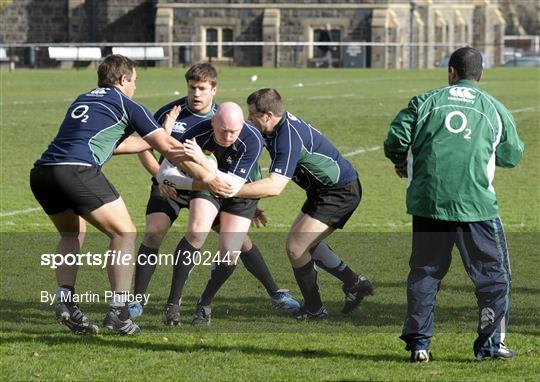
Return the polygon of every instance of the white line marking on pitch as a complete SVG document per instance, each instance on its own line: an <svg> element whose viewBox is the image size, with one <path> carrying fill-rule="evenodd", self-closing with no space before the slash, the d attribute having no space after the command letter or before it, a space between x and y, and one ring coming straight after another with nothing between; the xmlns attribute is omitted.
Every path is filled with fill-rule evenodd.
<svg viewBox="0 0 540 382"><path fill-rule="evenodd" d="M383 147L379 146L375 146L370 148L365 149L361 149L355 150L351 152L343 154L343 157L348 157L357 155L369 152L377 151L381 149ZM260 171L266 171L270 168L264 167L260 169L262 170Z"/></svg>
<svg viewBox="0 0 540 382"><path fill-rule="evenodd" d="M307 97L308 100L320 100L331 99L338 98L335 96L314 96L312 97ZM347 94L339 95L339 98L348 98L353 97L356 95L354 94L349 94L351 93Z"/></svg>
<svg viewBox="0 0 540 382"><path fill-rule="evenodd" d="M526 112L535 111L539 109L538 107L534 106L533 107L529 107L518 109L510 110L511 113L517 113Z"/></svg>
<svg viewBox="0 0 540 382"><path fill-rule="evenodd" d="M364 149L358 149L348 153L343 154L343 157L348 157L357 155L369 152L377 151L381 149L383 147L379 146L375 146L370 148Z"/></svg>
<svg viewBox="0 0 540 382"><path fill-rule="evenodd" d="M0 217L13 216L15 215L29 213L41 210L41 208L26 208L28 209L12 211L8 212L0 213Z"/></svg>

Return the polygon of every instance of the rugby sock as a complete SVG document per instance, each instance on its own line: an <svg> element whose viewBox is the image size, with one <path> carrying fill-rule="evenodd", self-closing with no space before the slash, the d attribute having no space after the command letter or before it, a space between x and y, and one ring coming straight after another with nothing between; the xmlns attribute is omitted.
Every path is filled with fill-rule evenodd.
<svg viewBox="0 0 540 382"><path fill-rule="evenodd" d="M293 272L304 299L304 305L309 312L314 313L318 311L323 306L321 299L317 282L317 273L314 266L314 261L310 260L307 264L298 268L293 268Z"/></svg>
<svg viewBox="0 0 540 382"><path fill-rule="evenodd" d="M72 298L72 296L75 292L74 287L69 285L59 285L61 286L57 287L56 294L56 303L60 303L60 302L64 303L68 305L73 305Z"/></svg>
<svg viewBox="0 0 540 382"><path fill-rule="evenodd" d="M240 258L245 267L265 288L270 297L274 296L279 289L274 280L258 248L253 244L252 248L249 250L241 253Z"/></svg>
<svg viewBox="0 0 540 382"><path fill-rule="evenodd" d="M175 257L173 267L173 271L170 291L168 299L168 304L180 304L183 288L191 271L195 265L193 261L186 261L186 259L193 260L193 252L200 250L191 245L184 236L177 246L175 252Z"/></svg>
<svg viewBox="0 0 540 382"><path fill-rule="evenodd" d="M353 287L358 278L358 275L334 253L332 249L324 242L321 242L309 251L317 266L329 273L343 282L346 288Z"/></svg>
<svg viewBox="0 0 540 382"><path fill-rule="evenodd" d="M153 254L157 255L159 248L152 248L148 247L141 243L138 251L135 276L135 282L134 293L141 295L146 294L148 287L150 281L155 271L157 264L150 265L148 263L149 257L148 259L149 254ZM146 255L145 264L139 264L139 258L141 254Z"/></svg>
<svg viewBox="0 0 540 382"><path fill-rule="evenodd" d="M206 287L200 298L198 304L205 306L210 305L214 297L222 286L233 273L236 267L235 265L228 265L225 263L220 262L212 269L210 278L207 283Z"/></svg>
<svg viewBox="0 0 540 382"><path fill-rule="evenodd" d="M125 321L130 318L128 306L128 296L129 292L119 292L113 291L113 298L110 304L111 308L112 309L117 312L117 315L120 320Z"/></svg>

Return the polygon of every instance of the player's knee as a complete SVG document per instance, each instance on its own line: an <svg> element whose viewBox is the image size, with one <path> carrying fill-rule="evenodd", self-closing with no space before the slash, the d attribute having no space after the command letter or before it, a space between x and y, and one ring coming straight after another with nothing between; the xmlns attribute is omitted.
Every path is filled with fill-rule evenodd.
<svg viewBox="0 0 540 382"><path fill-rule="evenodd" d="M252 249L253 245L251 240L247 234L242 244L241 251L242 252L246 252Z"/></svg>
<svg viewBox="0 0 540 382"><path fill-rule="evenodd" d="M189 244L193 246L195 248L202 248L206 238L206 233L196 232L190 232L186 233L185 237Z"/></svg>
<svg viewBox="0 0 540 382"><path fill-rule="evenodd" d="M124 239L133 237L134 238L137 232L135 225L131 222L126 222L122 224L118 224L113 226L107 233L111 239Z"/></svg>
<svg viewBox="0 0 540 382"><path fill-rule="evenodd" d="M146 228L143 241L144 241L145 245L151 248L158 248L163 240L168 230L169 226L164 226L161 224L148 223Z"/></svg>
<svg viewBox="0 0 540 382"><path fill-rule="evenodd" d="M296 260L300 258L301 258L305 251L305 248L297 243L293 241L288 241L286 245L286 251L288 256L290 260Z"/></svg>

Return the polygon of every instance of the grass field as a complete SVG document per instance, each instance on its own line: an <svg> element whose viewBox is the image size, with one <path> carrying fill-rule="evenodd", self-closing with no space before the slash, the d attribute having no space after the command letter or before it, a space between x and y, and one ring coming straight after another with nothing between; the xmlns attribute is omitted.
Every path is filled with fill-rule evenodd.
<svg viewBox="0 0 540 382"><path fill-rule="evenodd" d="M519 355L513 362L474 362L472 352L476 321L475 293L457 255L439 293L436 315L436 333L432 347L436 362L424 365L411 365L398 337L405 312L405 290L410 242L410 219L404 208L405 182L397 178L390 163L383 157L382 146L390 121L412 96L446 83L445 70L404 71L300 69L221 68L217 102L235 101L244 107L246 95L261 87L276 87L283 95L288 110L312 123L335 143L360 173L364 192L362 203L344 230L332 236L328 243L355 269L373 279L377 294L367 299L358 311L345 318L339 314L343 298L338 280L319 272L319 284L331 318L322 323L297 323L271 309L262 287L240 266L215 300L213 326L207 330L195 329L188 325L209 270L201 267L193 272L185 291L182 327L165 328L159 317L169 289L170 268L159 267L150 287L150 302L139 321L144 333L136 337L124 338L105 334L94 337L75 337L53 321L53 308L39 302L40 290L55 291L53 271L39 264L40 254L54 251L57 239L54 228L33 197L28 185L28 171L56 133L59 125L73 97L95 86L95 71L18 71L1 73L0 152L1 171L0 220L1 253L0 288L0 349L2 374L6 380L159 380L436 380L535 380L540 368L540 286L538 260L540 240L540 71L536 69L488 69L480 85L501 101L513 112L520 136L525 143L525 157L515 170L497 170L495 182L502 218L508 231L513 277L511 324L508 343ZM282 196L260 202L269 219L269 227L252 231L254 239L262 251L278 283L300 296L283 249L286 232L303 201L303 192L291 183ZM115 157L103 170L126 201L138 231L142 233L150 179L135 156ZM186 91L182 69L140 69L136 99L153 111ZM78 291L102 292L107 286L105 270L86 266L79 271ZM172 252L185 227L185 213L178 219L161 250ZM89 234L83 251L103 252L107 242L100 234ZM82 305L89 317L99 323L106 309L105 303ZM258 74L258 82L248 81L252 74ZM267 168L269 161L265 152L262 165ZM215 237L206 246L215 249Z"/></svg>

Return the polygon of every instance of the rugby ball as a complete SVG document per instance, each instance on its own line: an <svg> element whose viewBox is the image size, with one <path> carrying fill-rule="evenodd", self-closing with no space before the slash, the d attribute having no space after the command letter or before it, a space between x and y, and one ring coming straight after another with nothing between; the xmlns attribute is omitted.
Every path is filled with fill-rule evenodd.
<svg viewBox="0 0 540 382"><path fill-rule="evenodd" d="M213 166L215 166L215 168L218 168L218 161L217 159L213 153L207 150L203 150L203 152L207 157Z"/></svg>

